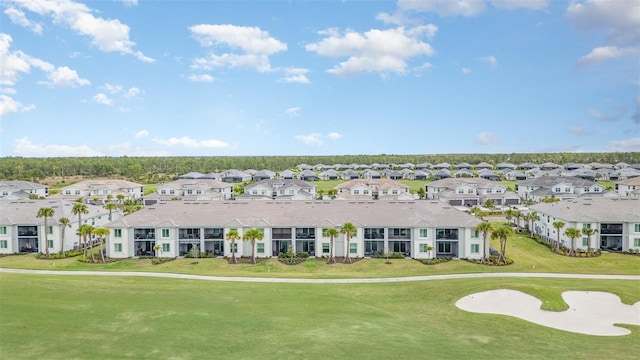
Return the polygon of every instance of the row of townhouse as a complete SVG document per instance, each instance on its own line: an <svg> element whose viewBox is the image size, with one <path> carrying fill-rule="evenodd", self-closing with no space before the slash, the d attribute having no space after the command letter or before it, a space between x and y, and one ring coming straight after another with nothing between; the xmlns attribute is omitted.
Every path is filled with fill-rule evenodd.
<svg viewBox="0 0 640 360"><path fill-rule="evenodd" d="M396 181L388 179L353 179L345 182L337 186L337 199L350 200L415 200L415 198L410 192L408 186Z"/></svg>
<svg viewBox="0 0 640 360"><path fill-rule="evenodd" d="M551 242L557 243L559 234L561 244L568 248L571 246L571 240L565 233L567 228L591 228L598 231L591 238L591 244L588 243L588 238L584 235L575 241L575 246L579 249L585 250L589 247L595 249L623 251L640 250L640 198L580 198L552 203L542 203L531 206L530 210L536 212L540 219L534 222L533 227L534 233ZM552 224L558 221L564 222L565 226L558 230Z"/></svg>
<svg viewBox="0 0 640 360"><path fill-rule="evenodd" d="M45 246L48 246L50 252L59 252L64 242L64 251L70 250L77 246L79 240L76 234L79 227L78 216L71 213L75 202L71 200L59 199L33 200L5 200L0 200L0 254L9 254L23 252L45 252ZM97 227L105 226L109 221L109 211L100 206L87 204L88 213L81 216L82 224L87 224ZM53 217L47 219L47 229L44 229L44 218L38 218L37 215L40 208L51 208L55 211ZM63 230L60 220L63 216L70 220L70 227L65 228L63 241L62 234ZM118 210L111 213L112 221L122 216Z"/></svg>
<svg viewBox="0 0 640 360"><path fill-rule="evenodd" d="M610 191L606 191L602 185L592 181L574 177L543 176L542 177L524 180L516 183L516 190L519 196L524 200L529 200L539 202L546 198L556 198L560 200L567 199L571 199L583 196L594 197L592 196L618 197L616 193Z"/></svg>
<svg viewBox="0 0 640 360"><path fill-rule="evenodd" d="M51 196L54 198L69 199L74 199L82 198L86 203L101 204L111 201L116 201L119 197L126 200L137 200L142 198L144 194L144 185L126 180L116 179L91 179L89 180L83 180L78 182L61 188L59 193Z"/></svg>
<svg viewBox="0 0 640 360"><path fill-rule="evenodd" d="M47 197L49 194L49 188L48 186L28 181L18 180L0 180L0 199L9 199L14 200L23 199L27 199L34 196L39 197Z"/></svg>
<svg viewBox="0 0 640 360"><path fill-rule="evenodd" d="M627 179L618 181L614 183L614 188L616 193L621 196L628 197L640 197L640 176L635 178Z"/></svg>
<svg viewBox="0 0 640 360"><path fill-rule="evenodd" d="M145 205L150 205L158 202L175 200L179 199L189 201L211 201L228 200L233 197L233 186L227 183L212 179L178 179L171 182L158 185L155 193L144 196L144 201Z"/></svg>
<svg viewBox="0 0 640 360"><path fill-rule="evenodd" d="M488 180L480 178L447 178L428 183L425 188L426 199L438 199L453 206L463 206L467 207L480 206L485 205L489 199L493 205L506 206L518 205L520 201L519 196L513 192L508 190L504 185Z"/></svg>
<svg viewBox="0 0 640 360"><path fill-rule="evenodd" d="M252 201L248 202L203 202L193 203L175 202L159 203L107 224L111 230L107 243L107 256L114 258L125 258L153 254L155 245L160 246L159 256L164 257L184 256L195 247L214 256L230 256L232 250L227 235L234 228L241 236L249 229L256 228L263 232L263 240L255 243L255 251L258 257L271 257L288 251L305 252L312 256L329 256L330 239L324 235L326 228L338 228L349 221L357 227L347 250L345 236L341 234L335 241L335 257L345 256L347 251L351 257L367 257L394 252L402 253L411 258L450 257L479 259L482 255L482 236L474 230L479 220L468 214L436 201L395 202L377 201L323 201L303 202ZM250 256L252 251L250 242L237 241L235 250L237 256Z"/></svg>

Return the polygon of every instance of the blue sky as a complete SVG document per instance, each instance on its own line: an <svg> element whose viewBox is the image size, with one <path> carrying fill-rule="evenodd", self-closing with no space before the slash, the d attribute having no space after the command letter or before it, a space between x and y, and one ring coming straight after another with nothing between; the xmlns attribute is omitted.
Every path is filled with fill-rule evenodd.
<svg viewBox="0 0 640 360"><path fill-rule="evenodd" d="M482 153L640 151L640 0L547 1L543 0L319 1L146 1L2 0L0 20L0 156L190 156Z"/></svg>

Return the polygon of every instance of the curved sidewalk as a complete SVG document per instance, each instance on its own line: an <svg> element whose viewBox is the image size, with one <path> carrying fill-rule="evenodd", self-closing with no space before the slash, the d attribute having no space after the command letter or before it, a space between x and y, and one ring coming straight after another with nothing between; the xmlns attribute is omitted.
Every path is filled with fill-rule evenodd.
<svg viewBox="0 0 640 360"><path fill-rule="evenodd" d="M10 269L0 268L0 273L25 274L48 275L106 276L116 277L121 276L152 277L197 280L235 282L270 283L328 284L340 284L389 283L422 281L479 278L538 278L616 280L640 280L640 275L607 275L585 274L541 273L480 273L416 276L385 278L358 278L324 279L282 278L233 277L227 276L214 276L148 272L117 272L95 271L64 271L42 270Z"/></svg>

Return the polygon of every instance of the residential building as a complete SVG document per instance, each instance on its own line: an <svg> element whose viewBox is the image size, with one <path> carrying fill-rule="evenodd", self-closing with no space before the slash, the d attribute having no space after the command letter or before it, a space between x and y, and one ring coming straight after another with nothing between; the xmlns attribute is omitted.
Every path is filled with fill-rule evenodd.
<svg viewBox="0 0 640 360"><path fill-rule="evenodd" d="M49 194L49 188L48 186L28 181L16 180L0 180L0 199L5 198L14 200L21 199L27 199L31 196L43 197L47 197Z"/></svg>
<svg viewBox="0 0 640 360"><path fill-rule="evenodd" d="M484 205L489 199L495 205L505 205L507 206L518 205L520 200L519 196L515 193L507 190L505 186L496 182L480 178L447 178L427 183L425 188L426 192L426 198L432 200L436 199L447 203L453 206L462 206L471 207Z"/></svg>
<svg viewBox="0 0 640 360"><path fill-rule="evenodd" d="M65 228L64 241L64 251L70 250L79 245L76 233L78 228L78 216L71 212L76 201L62 199L30 200L13 200L1 199L0 204L0 254L9 254L23 252L36 252L45 253L45 239L50 253L60 251L62 244L62 227L59 221L61 217L69 218L71 227ZM82 224L88 224L98 228L109 222L109 211L100 206L87 204L88 213L82 215ZM37 215L40 208L53 208L54 216L47 219L47 229L44 229L44 218L38 218ZM112 220L120 219L121 211L111 211Z"/></svg>
<svg viewBox="0 0 640 360"><path fill-rule="evenodd" d="M595 249L624 251L635 250L640 250L640 198L611 198L579 198L557 202L536 204L530 207L530 211L536 211L540 219L534 223L534 232L550 242L556 243L559 235L561 244L567 248L571 247L570 239L565 233L568 228L575 228L579 229L588 228L594 229L598 232L592 235L590 245L584 235L575 241L574 247L585 251L588 247ZM564 227L558 230L553 227L553 222L560 221L565 223Z"/></svg>
<svg viewBox="0 0 640 360"><path fill-rule="evenodd" d="M415 198L409 191L409 187L399 182L389 179L355 179L339 184L337 187L339 199L356 200L414 200Z"/></svg>
<svg viewBox="0 0 640 360"><path fill-rule="evenodd" d="M60 193L55 195L56 198L71 199L83 198L86 203L103 204L110 199L116 200L120 196L127 200L134 200L141 199L144 194L143 185L126 180L114 179L92 179L81 181L64 187L60 189Z"/></svg>
<svg viewBox="0 0 640 360"><path fill-rule="evenodd" d="M232 183L238 183L242 182L251 181L252 177L251 174L235 169L231 169L226 172L222 175L221 179L223 182Z"/></svg>
<svg viewBox="0 0 640 360"><path fill-rule="evenodd" d="M334 254L338 257L349 256L359 258L395 252L414 258L452 257L478 259L482 256L483 243L482 236L473 229L480 222L477 218L437 201L388 202L384 201L342 201L284 202L272 201L238 202L198 202L200 203L168 202L150 206L108 224L111 231L107 244L107 256L114 258L124 258L151 254L155 244L162 246L158 256L165 257L185 256L194 246L215 256L231 256L232 248L227 236L230 230L237 230L241 237L247 229L258 228L264 235L263 240L255 242L255 252L258 257L271 257L290 250L296 253L305 252L315 257L328 256L330 239L323 235L326 228L338 228L349 221L358 229L352 236L348 250L346 247L345 235L341 234L334 242ZM234 250L237 256L250 256L252 251L251 243L238 240Z"/></svg>
<svg viewBox="0 0 640 360"><path fill-rule="evenodd" d="M545 198L570 199L582 196L610 196L611 192L606 192L602 186L592 181L583 179L576 177L543 176L516 182L516 190L519 196L525 200L530 200L538 202Z"/></svg>
<svg viewBox="0 0 640 360"><path fill-rule="evenodd" d="M276 173L270 170L264 169L254 173L252 176L253 181L256 182L269 179L273 179L276 178Z"/></svg>
<svg viewBox="0 0 640 360"><path fill-rule="evenodd" d="M615 192L621 196L628 197L640 197L640 177L635 177L627 179L616 181L614 184L615 188ZM637 211L640 212L640 209Z"/></svg>
<svg viewBox="0 0 640 360"><path fill-rule="evenodd" d="M233 198L233 185L216 180L203 178L189 179L177 179L176 181L158 185L155 193L145 196L145 205L149 205L161 201L183 200L188 201L199 201L222 200L227 200Z"/></svg>
<svg viewBox="0 0 640 360"><path fill-rule="evenodd" d="M316 200L316 185L297 179L286 180L282 179L267 179L246 186L242 195L236 196L236 200L261 199L292 200Z"/></svg>

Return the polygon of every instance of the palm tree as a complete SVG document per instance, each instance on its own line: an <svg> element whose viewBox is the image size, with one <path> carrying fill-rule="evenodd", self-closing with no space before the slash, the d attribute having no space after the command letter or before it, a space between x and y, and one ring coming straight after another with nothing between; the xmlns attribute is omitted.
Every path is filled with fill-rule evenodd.
<svg viewBox="0 0 640 360"><path fill-rule="evenodd" d="M84 214L88 214L89 212L88 208L86 204L82 203L82 199L80 197L73 206L71 211L73 215L78 215L78 228L77 232L79 237L78 247L79 249L82 242L82 240L80 232L80 228L82 225L82 215ZM86 257L86 253L85 251L85 255Z"/></svg>
<svg viewBox="0 0 640 360"><path fill-rule="evenodd" d="M163 252L162 251L162 246L159 244L155 244L157 245L154 245L153 249L155 253L156 258L159 258L159 253Z"/></svg>
<svg viewBox="0 0 640 360"><path fill-rule="evenodd" d="M506 210L504 214L507 221L509 225L511 224L511 220L514 216L514 210L510 208Z"/></svg>
<svg viewBox="0 0 640 360"><path fill-rule="evenodd" d="M61 242L60 255L64 255L64 249L65 231L67 227L71 228L70 220L66 217L61 217L58 221L61 227Z"/></svg>
<svg viewBox="0 0 640 360"><path fill-rule="evenodd" d="M262 240L264 236L263 232L258 229L254 228L253 228L246 231L243 236L243 240L249 240L251 243L252 251L251 260L253 264L256 264L255 255L255 242L256 240L260 241Z"/></svg>
<svg viewBox="0 0 640 360"><path fill-rule="evenodd" d="M574 242L576 238L580 237L582 233L580 229L573 228L569 228L565 230L565 235L569 237L571 240L571 247L569 255L571 256L575 256L575 251Z"/></svg>
<svg viewBox="0 0 640 360"><path fill-rule="evenodd" d="M346 253L344 261L345 263L347 262L351 263L352 261L349 254L350 246L350 241L353 233L357 232L357 228L352 223L348 222L344 224L343 224L339 232L345 235L346 243Z"/></svg>
<svg viewBox="0 0 640 360"><path fill-rule="evenodd" d="M531 212L527 214L529 220L531 224L531 226L529 230L531 239L535 238L534 237L534 222L540 220L540 216L534 211Z"/></svg>
<svg viewBox="0 0 640 360"><path fill-rule="evenodd" d="M44 237L44 245L46 256L48 259L50 256L47 234L48 234L48 218L52 217L55 213L54 209L45 207L46 208L40 208L37 213L37 218L43 217L44 219L44 229L43 233Z"/></svg>
<svg viewBox="0 0 640 360"><path fill-rule="evenodd" d="M482 220L484 220L484 218L487 214L486 212L482 211L481 207L475 206L469 210L469 213L473 215Z"/></svg>
<svg viewBox="0 0 640 360"><path fill-rule="evenodd" d="M232 261L234 264L237 263L236 257L235 253L236 253L235 248L236 240L242 239L241 238L237 230L238 229L232 229L227 233L226 237L231 243L231 247Z"/></svg>
<svg viewBox="0 0 640 360"><path fill-rule="evenodd" d="M591 246L590 248L591 240L591 236L598 232L598 230L596 229L588 228L584 228L583 227L582 232L587 238L587 253L590 253L591 251Z"/></svg>
<svg viewBox="0 0 640 360"><path fill-rule="evenodd" d="M323 236L328 237L330 238L330 242L329 257L327 260L327 264L334 263L335 263L334 250L334 240L339 236L340 232L335 228L326 228L324 232Z"/></svg>
<svg viewBox="0 0 640 360"><path fill-rule="evenodd" d="M108 228L102 227L97 227L99 228L94 228L91 233L95 235L99 238L101 247L103 244L104 246L104 239L109 235L110 231ZM106 262L104 256L104 248L100 250L101 258L101 262L104 263Z"/></svg>
<svg viewBox="0 0 640 360"><path fill-rule="evenodd" d="M88 237L92 234L93 226L92 226L88 224L83 224L78 228L77 233L80 238L84 240L83 248L84 252L84 257L86 260L87 256L87 237Z"/></svg>
<svg viewBox="0 0 640 360"><path fill-rule="evenodd" d="M477 231L482 232L483 236L483 241L482 245L483 251L482 256L481 263L484 263L486 259L486 244L488 236L488 235L491 231L492 233L493 227L491 223L487 221L483 221L475 227L475 231Z"/></svg>
<svg viewBox="0 0 640 360"><path fill-rule="evenodd" d="M552 223L552 226L556 229L557 233L557 242L556 247L559 251L560 247L560 229L561 229L565 226L565 222L560 221L556 221Z"/></svg>
<svg viewBox="0 0 640 360"><path fill-rule="evenodd" d="M507 240L510 235L514 234L514 231L508 223L504 225L499 227L491 232L491 238L500 240L500 254L497 262L499 264L503 262L506 263L506 248Z"/></svg>
<svg viewBox="0 0 640 360"><path fill-rule="evenodd" d="M518 210L516 210L513 212L513 216L516 220L516 232L519 233L520 231L520 220L523 216L522 212Z"/></svg>
<svg viewBox="0 0 640 360"><path fill-rule="evenodd" d="M118 208L118 205L114 203L108 202L103 207L107 210L109 211L109 221L113 220L112 219L112 212Z"/></svg>
<svg viewBox="0 0 640 360"><path fill-rule="evenodd" d="M119 194L116 196L118 204L122 204L124 202L125 196L126 195L120 194Z"/></svg>

